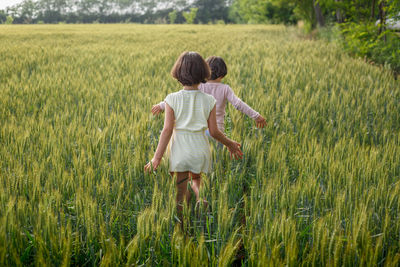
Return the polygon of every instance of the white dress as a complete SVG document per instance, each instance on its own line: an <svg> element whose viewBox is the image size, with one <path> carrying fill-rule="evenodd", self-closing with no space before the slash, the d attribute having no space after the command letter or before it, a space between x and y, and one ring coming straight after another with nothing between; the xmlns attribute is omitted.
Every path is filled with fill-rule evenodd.
<svg viewBox="0 0 400 267"><path fill-rule="evenodd" d="M165 102L174 110L175 122L174 131L169 146L167 154L169 157L169 172L184 172L189 171L197 174L202 172L207 173L211 170L211 166L210 147L205 132L208 127L207 122L211 111L214 107L216 102L215 98L198 90L183 90L170 94L165 98Z"/></svg>

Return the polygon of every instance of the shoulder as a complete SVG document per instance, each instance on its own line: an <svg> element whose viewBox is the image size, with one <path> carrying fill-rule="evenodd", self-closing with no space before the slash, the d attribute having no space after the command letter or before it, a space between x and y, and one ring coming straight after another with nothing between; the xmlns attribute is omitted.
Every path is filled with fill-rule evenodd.
<svg viewBox="0 0 400 267"><path fill-rule="evenodd" d="M209 94L201 92L202 95L206 102L212 107L213 107L216 102L216 101L215 97Z"/></svg>
<svg viewBox="0 0 400 267"><path fill-rule="evenodd" d="M181 91L176 91L178 92L174 92L167 95L167 97L170 96L171 97L175 97L181 94Z"/></svg>
<svg viewBox="0 0 400 267"><path fill-rule="evenodd" d="M232 88L228 85L226 84L222 84L222 88L226 91L228 91L233 92Z"/></svg>
<svg viewBox="0 0 400 267"><path fill-rule="evenodd" d="M205 93L209 93L210 89L208 83L201 83L198 88L199 90L200 91Z"/></svg>
<svg viewBox="0 0 400 267"><path fill-rule="evenodd" d="M222 83L205 83L200 85L199 88L200 90L205 92L209 92L214 91L212 92L222 91L224 92L228 90L232 90L229 86L229 85Z"/></svg>
<svg viewBox="0 0 400 267"><path fill-rule="evenodd" d="M167 95L164 101L170 106L174 105L175 102L178 97L179 99L179 95L182 93L179 91L177 92L171 93Z"/></svg>
<svg viewBox="0 0 400 267"><path fill-rule="evenodd" d="M201 91L198 93L201 94L202 97L208 100L216 99L214 97L214 96L211 95Z"/></svg>
<svg viewBox="0 0 400 267"><path fill-rule="evenodd" d="M166 96L166 100L168 97L170 99L174 99L180 95L181 93L181 91L179 91L171 93Z"/></svg>
<svg viewBox="0 0 400 267"><path fill-rule="evenodd" d="M223 90L225 97L231 97L235 95L234 91L232 89L229 85L224 84Z"/></svg>

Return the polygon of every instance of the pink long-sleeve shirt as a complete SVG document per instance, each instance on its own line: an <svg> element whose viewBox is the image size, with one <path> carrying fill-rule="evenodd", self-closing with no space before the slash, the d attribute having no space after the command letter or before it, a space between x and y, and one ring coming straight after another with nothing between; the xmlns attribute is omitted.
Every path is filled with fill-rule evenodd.
<svg viewBox="0 0 400 267"><path fill-rule="evenodd" d="M254 110L234 94L234 93L230 86L222 83L212 83L201 83L199 86L199 90L205 93L212 95L216 100L216 115L217 125L220 130L224 133L224 122L226 103L228 101L238 110L247 115L253 119L256 119L260 114ZM159 103L160 108L163 110L165 109L165 101Z"/></svg>

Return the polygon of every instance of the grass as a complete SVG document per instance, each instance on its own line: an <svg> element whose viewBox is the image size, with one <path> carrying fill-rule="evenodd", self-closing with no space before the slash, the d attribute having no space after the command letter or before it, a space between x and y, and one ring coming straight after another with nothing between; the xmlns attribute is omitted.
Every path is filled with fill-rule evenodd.
<svg viewBox="0 0 400 267"><path fill-rule="evenodd" d="M336 43L298 39L295 30L281 26L181 25L30 25L26 26L0 26L0 183L0 265L108 266L137 265L228 265L234 262L249 266L304 265L352 266L357 265L397 266L400 260L400 86L390 73L347 56ZM155 175L144 175L143 168L155 151L163 119L151 117L150 108L169 93L181 89L168 73L176 59L183 50L199 51L204 57L215 55L223 57L229 66L226 81L238 95L267 119L268 125L264 130L255 129L254 122L229 106L226 120L226 134L241 143L245 154L243 160L232 162L224 151L213 151L218 159L211 174L205 176L201 194L211 203L209 212L197 215L192 206L187 207L184 232L177 227L173 185L165 163Z"/></svg>

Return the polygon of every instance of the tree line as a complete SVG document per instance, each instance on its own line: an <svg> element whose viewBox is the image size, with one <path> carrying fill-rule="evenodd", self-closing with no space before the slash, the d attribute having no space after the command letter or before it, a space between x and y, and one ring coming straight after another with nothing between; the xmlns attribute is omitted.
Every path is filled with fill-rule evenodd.
<svg viewBox="0 0 400 267"><path fill-rule="evenodd" d="M45 23L153 23L211 23L219 21L234 23L228 16L228 11L232 1L220 0L199 0L195 1L177 0L172 0L168 1L164 0L26 0L21 3L0 11L0 22L4 23L7 17L12 17L14 23L18 24Z"/></svg>
<svg viewBox="0 0 400 267"><path fill-rule="evenodd" d="M380 20L384 22L387 15L398 16L400 11L400 0L193 0L71 0L26 0L21 3L0 11L0 22L5 23L7 16L13 17L13 23L57 23L61 22L70 23L91 23L95 22L104 23L130 22L145 23L193 23L198 24L217 23L248 23L295 24L299 20L305 21L305 27L310 30L318 26L322 27L327 23L360 22Z"/></svg>

